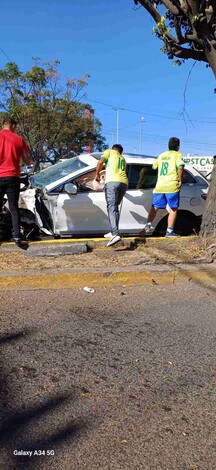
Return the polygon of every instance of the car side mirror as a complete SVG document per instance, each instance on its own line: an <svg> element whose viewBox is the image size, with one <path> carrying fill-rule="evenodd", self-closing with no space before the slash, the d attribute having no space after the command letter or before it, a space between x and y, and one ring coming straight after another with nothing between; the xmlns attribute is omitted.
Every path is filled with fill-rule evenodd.
<svg viewBox="0 0 216 470"><path fill-rule="evenodd" d="M77 193L77 186L75 184L71 183L67 183L66 185L65 183L64 190L64 191L70 195L76 195Z"/></svg>

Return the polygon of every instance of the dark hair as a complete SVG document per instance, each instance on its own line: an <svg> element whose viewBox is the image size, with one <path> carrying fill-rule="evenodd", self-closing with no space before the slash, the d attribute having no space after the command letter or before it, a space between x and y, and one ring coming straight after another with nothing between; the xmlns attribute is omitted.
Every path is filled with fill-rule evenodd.
<svg viewBox="0 0 216 470"><path fill-rule="evenodd" d="M177 137L173 137L169 139L168 146L169 150L173 150L176 151L180 146L180 141Z"/></svg>
<svg viewBox="0 0 216 470"><path fill-rule="evenodd" d="M5 117L3 121L3 126L6 125L12 126L13 125L17 125L17 121L12 117L8 116L9 117Z"/></svg>
<svg viewBox="0 0 216 470"><path fill-rule="evenodd" d="M123 148L120 144L116 144L111 147L113 148L111 149L116 150L121 154L123 153Z"/></svg>

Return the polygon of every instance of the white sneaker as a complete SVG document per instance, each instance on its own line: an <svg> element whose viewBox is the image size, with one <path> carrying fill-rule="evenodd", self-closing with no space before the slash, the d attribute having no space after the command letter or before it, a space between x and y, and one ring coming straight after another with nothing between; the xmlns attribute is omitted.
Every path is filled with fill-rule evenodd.
<svg viewBox="0 0 216 470"><path fill-rule="evenodd" d="M111 246L115 244L121 240L121 237L118 235L114 235L107 244L107 247Z"/></svg>
<svg viewBox="0 0 216 470"><path fill-rule="evenodd" d="M144 230L146 234L151 232L155 229L154 228L151 224L152 223L146 223L143 228L143 230Z"/></svg>
<svg viewBox="0 0 216 470"><path fill-rule="evenodd" d="M112 236L113 236L111 232L104 234L104 238L112 238Z"/></svg>

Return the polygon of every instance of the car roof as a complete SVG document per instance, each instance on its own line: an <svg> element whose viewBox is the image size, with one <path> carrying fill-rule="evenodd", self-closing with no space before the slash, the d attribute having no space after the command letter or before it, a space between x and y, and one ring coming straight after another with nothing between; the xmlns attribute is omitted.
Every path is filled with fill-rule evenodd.
<svg viewBox="0 0 216 470"><path fill-rule="evenodd" d="M88 165L87 167L77 171L73 173L69 173L65 176L59 179L57 179L53 182L44 186L49 191L50 191L60 184L64 183L67 179L72 177L74 174L74 176L78 176L78 174L87 172L95 169L97 164L97 162L103 154L103 152L94 152L88 154L84 153L77 156L78 157L82 158ZM144 161L148 164L152 165L156 157L149 156L137 154L124 154L125 159L127 164L135 163L138 164L143 164ZM89 162L88 157L90 161Z"/></svg>
<svg viewBox="0 0 216 470"><path fill-rule="evenodd" d="M65 182L73 176L75 177L79 175L80 173L84 173L95 169L98 161L103 154L103 152L94 152L87 154L85 153L78 156L83 158L84 160L88 161L88 157L90 157L89 165L81 170L78 170L74 173L70 173L58 180L58 179L51 183L45 186L48 192L50 191L60 184ZM136 154L130 153L123 153L127 164L143 164L143 163L147 164L152 165L157 157L153 156ZM201 175L196 170L196 169L189 164L185 164L185 169L188 169L195 177L199 176L199 179L203 181L206 180L204 176L201 179ZM93 159L95 159L95 165Z"/></svg>
<svg viewBox="0 0 216 470"><path fill-rule="evenodd" d="M153 161L157 158L154 156L147 155L143 154L129 153L123 153L124 158L125 158L127 163L133 163L134 160L136 160L136 163L143 163L143 160L144 158L147 163L153 163ZM103 152L94 152L90 154L92 156L98 160L100 159L103 154Z"/></svg>

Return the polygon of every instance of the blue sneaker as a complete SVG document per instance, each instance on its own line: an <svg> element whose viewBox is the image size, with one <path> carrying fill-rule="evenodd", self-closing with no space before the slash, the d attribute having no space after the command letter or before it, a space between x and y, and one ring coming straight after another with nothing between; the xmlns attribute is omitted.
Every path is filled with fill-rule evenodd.
<svg viewBox="0 0 216 470"><path fill-rule="evenodd" d="M165 235L166 238L179 238L180 236L180 235L174 232L175 231L169 232L167 231Z"/></svg>

